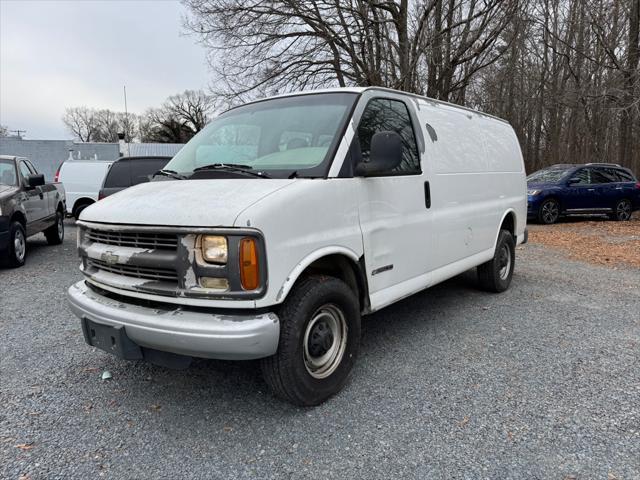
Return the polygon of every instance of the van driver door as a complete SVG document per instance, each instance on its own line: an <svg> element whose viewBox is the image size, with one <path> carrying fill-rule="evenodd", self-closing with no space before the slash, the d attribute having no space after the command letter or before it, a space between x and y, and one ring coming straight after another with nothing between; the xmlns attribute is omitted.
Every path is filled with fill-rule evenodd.
<svg viewBox="0 0 640 480"><path fill-rule="evenodd" d="M365 104L359 119L354 115L357 126L352 149L353 162L368 161L372 136L379 131L396 131L403 139L403 158L399 166L390 171L375 177L355 178L359 197L359 215L364 247L366 271L372 310L378 309L392 302L400 296L408 295L428 285L429 260L432 243L430 231L430 220L428 188L421 166L421 154L424 150L424 140L412 105L408 103L405 97L379 92L365 92L361 101Z"/></svg>

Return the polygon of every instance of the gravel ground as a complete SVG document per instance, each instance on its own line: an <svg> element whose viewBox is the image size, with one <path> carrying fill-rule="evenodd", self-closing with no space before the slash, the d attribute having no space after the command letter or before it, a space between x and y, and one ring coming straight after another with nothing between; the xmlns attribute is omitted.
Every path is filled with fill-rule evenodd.
<svg viewBox="0 0 640 480"><path fill-rule="evenodd" d="M142 363L127 363L85 345L78 322L66 305L65 288L80 278L75 251L75 231L70 223L64 245L49 248L41 235L30 240L28 264L19 270L0 270L0 477L8 479L73 478L344 478L639 479L640 470L640 269L611 269L572 261L536 245L520 248L512 289L498 296L477 291L470 272L404 301L365 319L361 355L350 384L343 392L319 408L301 409L280 402L269 393L254 362L235 363L199 360L186 371L173 371ZM106 368L114 375L110 382L99 379Z"/></svg>

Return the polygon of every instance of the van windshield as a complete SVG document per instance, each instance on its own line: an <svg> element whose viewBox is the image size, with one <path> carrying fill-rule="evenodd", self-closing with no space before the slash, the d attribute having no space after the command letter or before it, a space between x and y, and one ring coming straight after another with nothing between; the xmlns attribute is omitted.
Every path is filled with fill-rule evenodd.
<svg viewBox="0 0 640 480"><path fill-rule="evenodd" d="M217 118L189 141L166 166L164 170L176 172L186 177L191 177L196 169L219 164L239 166L257 172L263 172L271 178L286 178L292 175L310 177L324 176L328 170L331 159L338 145L342 131L357 97L356 93L325 93L294 96L261 101L230 110ZM214 171L200 171L196 172L199 178L206 173L213 176Z"/></svg>

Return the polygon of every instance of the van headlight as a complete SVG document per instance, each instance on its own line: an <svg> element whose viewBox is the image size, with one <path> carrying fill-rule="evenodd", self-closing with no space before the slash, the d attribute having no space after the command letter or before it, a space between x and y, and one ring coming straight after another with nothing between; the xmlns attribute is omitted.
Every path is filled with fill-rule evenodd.
<svg viewBox="0 0 640 480"><path fill-rule="evenodd" d="M226 264L228 257L228 245L227 238L223 236L211 235L201 235L201 246L202 256L205 261L209 263L220 264Z"/></svg>

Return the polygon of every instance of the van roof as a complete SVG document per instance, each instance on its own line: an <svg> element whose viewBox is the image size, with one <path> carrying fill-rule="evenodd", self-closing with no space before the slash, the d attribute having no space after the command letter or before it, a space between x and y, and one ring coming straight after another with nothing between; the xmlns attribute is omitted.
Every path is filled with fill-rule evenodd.
<svg viewBox="0 0 640 480"><path fill-rule="evenodd" d="M323 93L341 93L348 92L361 94L366 91L375 90L413 97L429 102L447 106L456 109L469 112L494 119L508 124L508 121L499 117L489 114L467 107L417 94L379 86L370 86L368 87L341 87L313 90L306 90L298 92L291 92L267 97L248 102L244 105L258 102L273 98L279 98L293 96L314 94ZM237 108L242 105L237 106L229 110Z"/></svg>

